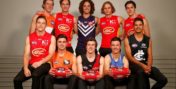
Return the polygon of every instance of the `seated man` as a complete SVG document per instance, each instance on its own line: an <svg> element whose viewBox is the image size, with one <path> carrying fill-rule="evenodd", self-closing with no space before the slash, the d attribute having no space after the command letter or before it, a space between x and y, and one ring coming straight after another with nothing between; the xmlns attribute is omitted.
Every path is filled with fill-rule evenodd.
<svg viewBox="0 0 176 89"><path fill-rule="evenodd" d="M46 32L45 33L46 24L47 22L45 17L43 16L38 16L36 20L36 28L35 32L29 35L26 39L25 49L24 54L24 59L23 57L24 62L23 65L24 63L22 70L18 73L14 79L14 89L23 89L22 85L22 81L23 82L31 78L32 78L32 89L39 89L40 85L40 79L42 75L47 74L50 68L50 67L49 63L47 63L51 58L55 50L55 37Z"/></svg>
<svg viewBox="0 0 176 89"><path fill-rule="evenodd" d="M85 45L86 49L86 54L81 55L77 57L77 63L79 79L78 82L78 89L87 89L87 85L90 84L95 84L95 89L103 89L104 87L104 80L102 79L103 75L103 71L104 59L103 57L99 57L101 56L97 54L96 53L95 49L96 51L97 44L96 40L93 38L88 38Z"/></svg>
<svg viewBox="0 0 176 89"><path fill-rule="evenodd" d="M75 88L76 76L75 76L77 72L76 65L76 57L70 52L66 50L67 41L68 41L66 36L62 34L61 34L57 36L56 40L57 44L56 51L54 55L51 60L51 68L48 75L45 77L44 86L45 84L45 89L54 89L53 86L54 83L60 83L60 84L64 83L68 83L67 89L73 89Z"/></svg>
<svg viewBox="0 0 176 89"><path fill-rule="evenodd" d="M144 23L142 19L140 18L135 18L134 21L134 29L135 33L127 38L125 38L125 46L126 54L129 60L129 66L131 71L131 75L129 77L129 81L128 88L135 89L150 89L149 77L155 80L156 82L152 87L151 89L162 89L167 83L167 78L160 72L158 68L152 66L153 61L152 54L152 43L150 38L143 33L144 29Z"/></svg>
<svg viewBox="0 0 176 89"><path fill-rule="evenodd" d="M105 56L105 61L104 66L105 64L104 68L105 74L105 86L106 84L105 88L108 89L114 89L114 86L118 84L118 83L122 83L126 81L124 80L127 80L128 75L130 74L129 71L128 64L129 66L128 61L125 56L121 53L121 42L120 38L116 37L115 37L111 39L111 46L110 46L112 51L111 53Z"/></svg>

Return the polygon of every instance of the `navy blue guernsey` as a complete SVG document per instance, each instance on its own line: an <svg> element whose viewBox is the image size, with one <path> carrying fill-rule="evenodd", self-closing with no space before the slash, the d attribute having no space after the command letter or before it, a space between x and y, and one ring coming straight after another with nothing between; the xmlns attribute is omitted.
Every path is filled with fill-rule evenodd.
<svg viewBox="0 0 176 89"><path fill-rule="evenodd" d="M150 38L145 35L143 37L142 41L138 42L140 41L137 41L134 35L134 34L130 36L129 35L128 41L129 39L129 44L131 49L131 53L134 58L139 61L142 61L146 63L146 62L148 58L148 54L149 42Z"/></svg>
<svg viewBox="0 0 176 89"><path fill-rule="evenodd" d="M122 68L124 65L123 61L124 55L122 53L116 62L115 60L112 56L112 54L109 54L111 60L110 67L111 68L115 68L113 67L118 68Z"/></svg>
<svg viewBox="0 0 176 89"><path fill-rule="evenodd" d="M95 21L95 17L94 16L90 16L87 18L82 17L84 16L79 16L78 19L78 40L77 47L82 48L84 48L84 44L86 40L86 39L91 37L95 38L96 32L96 25L97 25Z"/></svg>

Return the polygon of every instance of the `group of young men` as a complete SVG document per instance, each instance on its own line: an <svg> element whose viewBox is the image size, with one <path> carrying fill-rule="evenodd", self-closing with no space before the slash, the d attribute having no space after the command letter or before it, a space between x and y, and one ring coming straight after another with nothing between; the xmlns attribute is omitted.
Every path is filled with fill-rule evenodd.
<svg viewBox="0 0 176 89"><path fill-rule="evenodd" d="M68 84L67 89L87 89L87 85L91 84L95 84L95 89L112 89L121 82L125 81L127 85L127 89L150 89L149 77L155 80L156 82L152 87L152 89L162 89L167 83L167 79L157 68L152 66L153 59L152 56L152 42L150 36L150 31L149 26L147 20L144 15L136 13L136 5L134 1L127 1L125 5L126 10L129 17L125 20L120 16L114 15L115 9L112 3L109 1L104 2L101 9L101 13L105 15L100 18L93 16L95 9L94 4L92 0L81 0L79 7L79 11L81 15L77 18L68 12L71 4L70 0L60 0L60 4L62 11L55 14L52 14L54 4L54 0L43 0L43 6L42 4L43 11L38 11L33 17L30 29L30 33L26 40L24 55L24 64L21 70L14 79L14 89L23 89L22 83L28 79L32 78L32 89L54 89L53 84L58 83L64 83ZM78 41L77 46L75 51L76 55L74 57L74 51L71 44L72 36L74 33L78 35ZM100 48L98 54L97 47L97 42L95 39L96 35L100 33L102 34L102 39ZM121 39L125 44L125 52L124 55L121 51ZM124 28L122 34L119 34L120 27Z"/></svg>

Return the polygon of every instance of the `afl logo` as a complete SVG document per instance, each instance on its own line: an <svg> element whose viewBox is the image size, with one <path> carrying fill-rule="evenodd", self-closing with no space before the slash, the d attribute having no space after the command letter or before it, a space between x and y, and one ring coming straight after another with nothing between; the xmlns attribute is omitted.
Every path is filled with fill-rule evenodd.
<svg viewBox="0 0 176 89"><path fill-rule="evenodd" d="M63 32L66 32L70 30L68 29L70 29L68 25L64 24L60 24L58 27L59 30Z"/></svg>
<svg viewBox="0 0 176 89"><path fill-rule="evenodd" d="M114 32L115 31L114 28L110 27L107 27L103 29L103 33L106 34L110 34Z"/></svg>
<svg viewBox="0 0 176 89"><path fill-rule="evenodd" d="M46 49L41 48L37 48L33 50L32 51L32 55L36 56L37 57L38 57L46 53Z"/></svg>

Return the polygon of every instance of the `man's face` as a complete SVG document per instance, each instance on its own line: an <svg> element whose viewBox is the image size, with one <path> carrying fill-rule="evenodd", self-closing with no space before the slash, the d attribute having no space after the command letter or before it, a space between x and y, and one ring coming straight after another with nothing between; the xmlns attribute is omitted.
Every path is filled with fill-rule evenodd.
<svg viewBox="0 0 176 89"><path fill-rule="evenodd" d="M110 4L105 4L103 10L105 15L111 15L112 13L112 8Z"/></svg>
<svg viewBox="0 0 176 89"><path fill-rule="evenodd" d="M88 14L89 14L91 10L91 6L89 2L85 2L83 6L83 13Z"/></svg>
<svg viewBox="0 0 176 89"><path fill-rule="evenodd" d="M70 7L69 1L67 0L63 0L61 4L62 11L64 12L68 12Z"/></svg>
<svg viewBox="0 0 176 89"><path fill-rule="evenodd" d="M87 54L88 53L95 53L96 45L97 44L93 41L88 41L86 47Z"/></svg>
<svg viewBox="0 0 176 89"><path fill-rule="evenodd" d="M44 31L45 31L46 25L46 20L43 18L39 18L36 23L36 29L41 32Z"/></svg>
<svg viewBox="0 0 176 89"><path fill-rule="evenodd" d="M111 43L111 47L112 53L116 53L114 54L120 53L121 47L121 45L119 41L112 41Z"/></svg>
<svg viewBox="0 0 176 89"><path fill-rule="evenodd" d="M54 2L51 0L47 0L45 4L43 4L44 10L45 10L50 13L53 9Z"/></svg>
<svg viewBox="0 0 176 89"><path fill-rule="evenodd" d="M67 41L65 38L60 38L57 40L57 44L58 50L65 50L66 49Z"/></svg>
<svg viewBox="0 0 176 89"><path fill-rule="evenodd" d="M134 24L134 29L136 33L140 33L143 32L143 27L144 27L141 21L136 21Z"/></svg>
<svg viewBox="0 0 176 89"><path fill-rule="evenodd" d="M128 15L131 16L135 14L135 10L136 8L132 5L134 4L127 4L126 9Z"/></svg>

